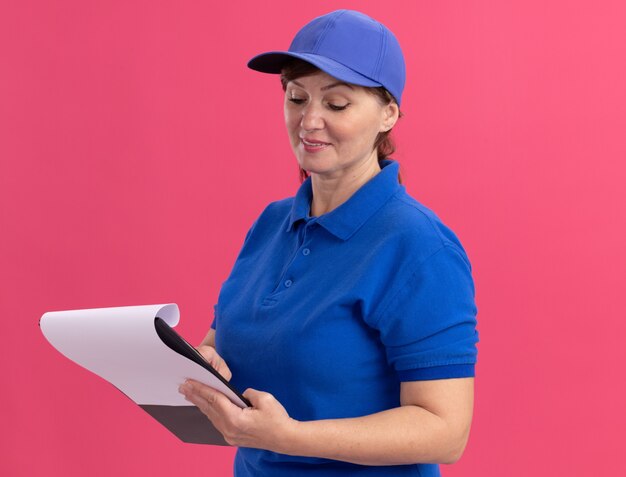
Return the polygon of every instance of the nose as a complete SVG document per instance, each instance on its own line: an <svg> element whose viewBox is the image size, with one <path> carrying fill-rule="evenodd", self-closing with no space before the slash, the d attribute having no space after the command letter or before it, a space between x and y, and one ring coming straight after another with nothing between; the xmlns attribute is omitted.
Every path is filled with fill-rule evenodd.
<svg viewBox="0 0 626 477"><path fill-rule="evenodd" d="M305 106L302 111L302 116L300 125L303 130L307 131L323 129L324 127L324 120L321 108L316 105L312 102L311 102Z"/></svg>

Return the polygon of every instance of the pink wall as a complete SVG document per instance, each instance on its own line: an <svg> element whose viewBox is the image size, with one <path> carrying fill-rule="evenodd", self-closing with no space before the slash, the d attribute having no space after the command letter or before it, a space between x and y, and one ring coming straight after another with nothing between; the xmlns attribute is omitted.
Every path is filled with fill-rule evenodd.
<svg viewBox="0 0 626 477"><path fill-rule="evenodd" d="M277 2L23 1L0 5L0 308L2 312L0 474L10 476L210 475L230 476L233 450L181 444L111 386L63 358L45 342L36 325L42 313L49 310L177 301L183 313L179 330L191 341L199 342L210 324L213 303L252 221L268 201L292 195L298 186L297 171L284 130L279 79L246 70L246 60L260 51L287 47L295 31L310 18L338 8L357 8L377 18L396 31L408 61L408 80L397 140L408 191L439 214L458 233L473 263L481 334L474 423L470 443L460 463L443 469L446 476L551 476L626 475L622 451L626 395L625 215L626 103L626 4L622 1L409 1Z"/></svg>

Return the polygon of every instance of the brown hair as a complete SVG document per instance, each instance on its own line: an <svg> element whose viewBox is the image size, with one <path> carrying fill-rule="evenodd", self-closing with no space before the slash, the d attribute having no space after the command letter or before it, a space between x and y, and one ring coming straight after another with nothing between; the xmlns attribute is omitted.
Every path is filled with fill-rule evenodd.
<svg viewBox="0 0 626 477"><path fill-rule="evenodd" d="M281 70L281 74L280 78L283 90L286 91L287 84L291 81L301 77L308 76L316 73L321 70L312 64L296 58L294 58L286 63ZM378 159L379 163L395 152L395 144L390 134L392 129L379 133L374 142L374 149L377 149ZM382 105L386 105L392 102L396 102L395 98L383 87L364 87L365 90L379 99ZM308 176L308 172L300 168L300 178L302 183ZM398 173L398 179L401 184L402 180ZM400 110L399 117L403 115Z"/></svg>

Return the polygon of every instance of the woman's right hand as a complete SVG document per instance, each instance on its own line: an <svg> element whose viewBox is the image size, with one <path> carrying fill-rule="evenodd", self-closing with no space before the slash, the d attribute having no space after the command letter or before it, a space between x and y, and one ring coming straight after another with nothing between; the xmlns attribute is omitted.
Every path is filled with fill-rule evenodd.
<svg viewBox="0 0 626 477"><path fill-rule="evenodd" d="M228 381L230 381L232 374L230 370L225 362L217 352L215 348L209 345L199 345L196 349L204 358L214 368Z"/></svg>

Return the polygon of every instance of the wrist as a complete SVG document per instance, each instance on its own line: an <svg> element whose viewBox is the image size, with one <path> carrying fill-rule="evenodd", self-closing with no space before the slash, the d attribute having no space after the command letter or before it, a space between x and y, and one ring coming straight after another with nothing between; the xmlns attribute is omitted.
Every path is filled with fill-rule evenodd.
<svg viewBox="0 0 626 477"><path fill-rule="evenodd" d="M278 439L276 452L287 455L300 455L299 448L299 444L301 439L302 433L303 422L290 418L289 419L280 434Z"/></svg>

